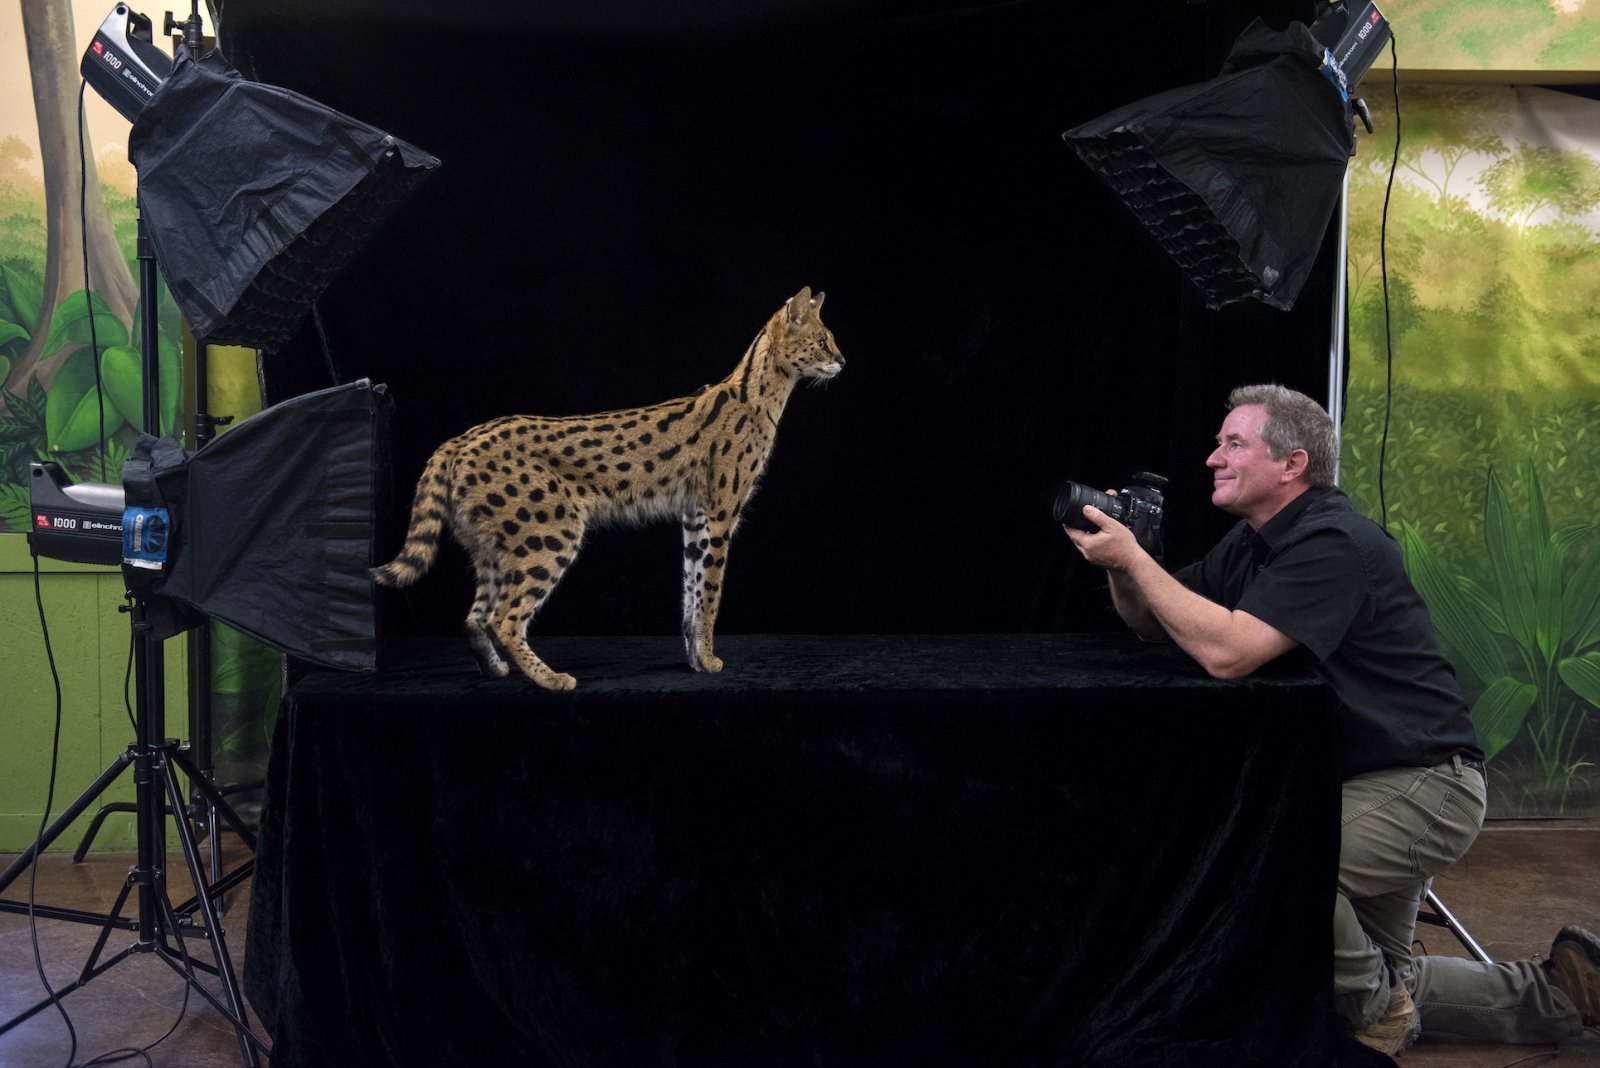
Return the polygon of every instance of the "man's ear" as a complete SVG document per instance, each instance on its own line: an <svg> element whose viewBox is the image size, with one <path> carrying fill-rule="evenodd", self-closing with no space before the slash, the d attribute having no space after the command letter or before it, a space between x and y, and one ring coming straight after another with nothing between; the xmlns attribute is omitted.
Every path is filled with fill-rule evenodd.
<svg viewBox="0 0 1600 1068"><path fill-rule="evenodd" d="M1305 474L1309 461L1308 453L1303 449L1296 449L1291 451L1285 462L1285 468L1282 480L1285 484Z"/></svg>

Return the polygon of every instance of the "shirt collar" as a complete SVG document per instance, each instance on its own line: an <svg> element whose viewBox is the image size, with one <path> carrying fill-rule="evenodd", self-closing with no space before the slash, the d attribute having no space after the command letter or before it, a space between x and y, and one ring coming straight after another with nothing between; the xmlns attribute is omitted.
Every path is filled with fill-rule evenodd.
<svg viewBox="0 0 1600 1068"><path fill-rule="evenodd" d="M1277 548L1284 537L1303 513L1313 502L1326 498L1331 493L1338 491L1332 487L1314 487L1306 490L1272 516L1255 534L1262 541L1270 548Z"/></svg>

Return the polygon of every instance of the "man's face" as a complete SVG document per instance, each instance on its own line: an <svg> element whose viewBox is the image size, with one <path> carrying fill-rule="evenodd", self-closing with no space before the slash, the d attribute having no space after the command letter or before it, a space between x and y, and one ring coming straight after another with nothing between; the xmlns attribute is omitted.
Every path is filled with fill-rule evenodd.
<svg viewBox="0 0 1600 1068"><path fill-rule="evenodd" d="M1213 474L1212 503L1226 512L1237 515L1258 526L1281 508L1287 460L1273 460L1259 433L1267 418L1265 408L1259 405L1242 405L1229 412L1217 437L1218 445L1206 461Z"/></svg>

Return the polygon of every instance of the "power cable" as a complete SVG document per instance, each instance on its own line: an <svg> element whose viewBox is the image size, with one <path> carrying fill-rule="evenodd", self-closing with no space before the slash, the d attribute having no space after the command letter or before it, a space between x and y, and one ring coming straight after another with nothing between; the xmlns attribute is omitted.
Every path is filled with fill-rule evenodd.
<svg viewBox="0 0 1600 1068"><path fill-rule="evenodd" d="M1387 226L1392 188L1400 151L1401 137L1400 101L1398 83L1398 65L1395 37L1392 33L1389 41L1392 63L1392 79L1394 102L1395 142L1382 210L1380 233L1380 269L1383 293L1386 365L1384 418L1380 441L1377 476L1381 527L1388 532L1385 487L1385 467L1392 412L1393 390L1393 344L1386 251Z"/></svg>
<svg viewBox="0 0 1600 1068"><path fill-rule="evenodd" d="M33 554L34 589L41 634L52 680L54 697L54 721L46 800L35 842L29 880L28 917L31 943L37 974L51 1002L67 1027L70 1043L66 1068L86 1068L139 1058L150 1068L155 1066L148 1052L175 1033L187 1011L195 973L179 925L172 923L189 982L185 983L184 1000L172 1025L158 1038L144 1046L111 1050L75 1066L79 1042L74 1024L46 974L38 936L37 897L38 870L44 851L44 837L54 804L54 793L58 774L63 713L63 700L60 676L53 653L43 601L38 553ZM88 166L86 144L85 81L81 80L78 104L78 139L80 170L80 230L85 302L88 316L91 357L93 363L99 412L99 455L101 482L107 481L104 391L90 273L87 207ZM130 633L129 657L124 679L124 704L131 723L137 728L128 691L133 669L133 647Z"/></svg>

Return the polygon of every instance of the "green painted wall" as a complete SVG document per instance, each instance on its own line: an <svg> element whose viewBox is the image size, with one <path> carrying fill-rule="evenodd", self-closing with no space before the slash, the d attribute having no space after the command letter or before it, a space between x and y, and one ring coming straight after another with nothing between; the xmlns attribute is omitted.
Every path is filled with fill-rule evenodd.
<svg viewBox="0 0 1600 1068"><path fill-rule="evenodd" d="M133 741L134 733L123 699L131 635L126 616L117 610L123 602L123 583L119 569L39 560L39 585L62 690L61 751L52 812L58 815ZM15 852L27 848L38 832L48 789L55 716L55 694L35 600L34 563L23 534L0 534L0 851ZM169 725L181 728L187 717L185 640L181 637L164 642ZM120 813L111 816L95 840L96 850L132 850L134 843L132 816ZM75 849L99 804L95 804L54 847L58 851ZM132 775L126 771L107 794L106 801L132 801Z"/></svg>

